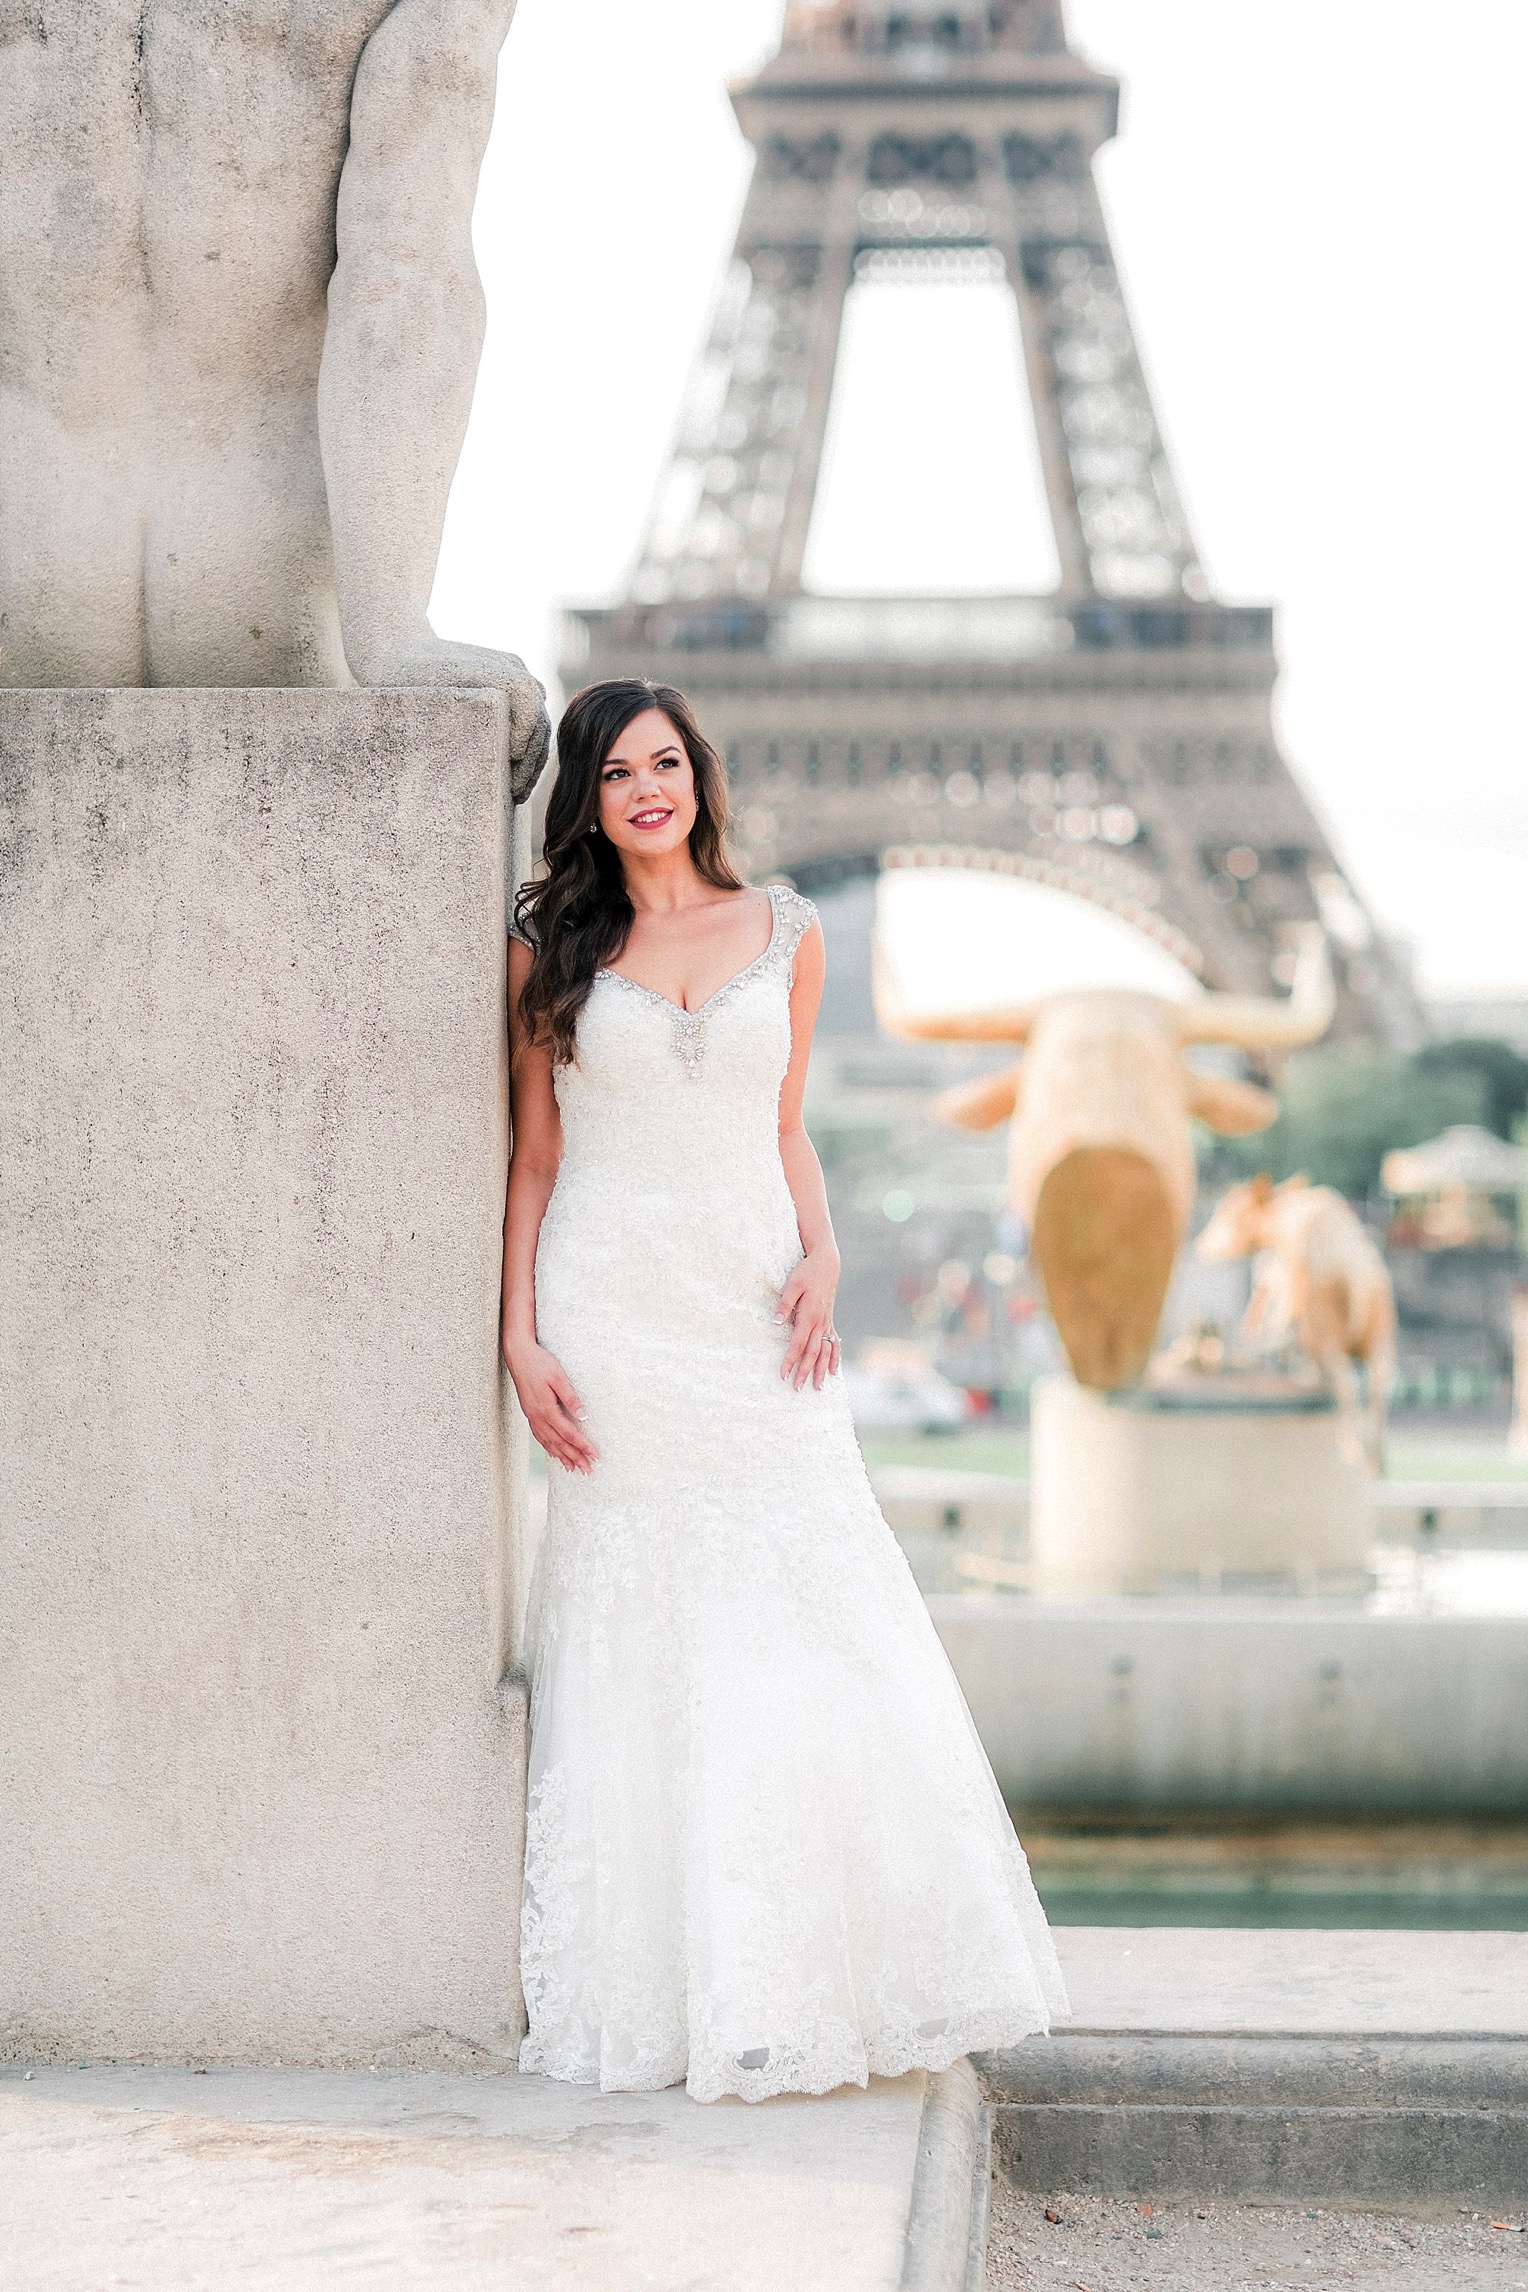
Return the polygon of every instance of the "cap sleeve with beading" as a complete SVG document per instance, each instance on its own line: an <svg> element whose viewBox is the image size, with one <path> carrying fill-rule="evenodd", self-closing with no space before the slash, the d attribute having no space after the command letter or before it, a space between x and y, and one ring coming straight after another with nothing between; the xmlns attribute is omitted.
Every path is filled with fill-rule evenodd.
<svg viewBox="0 0 1528 2292"><path fill-rule="evenodd" d="M819 917L813 902L788 885L772 885L769 894L776 908L775 958L786 970L792 965L801 940Z"/></svg>

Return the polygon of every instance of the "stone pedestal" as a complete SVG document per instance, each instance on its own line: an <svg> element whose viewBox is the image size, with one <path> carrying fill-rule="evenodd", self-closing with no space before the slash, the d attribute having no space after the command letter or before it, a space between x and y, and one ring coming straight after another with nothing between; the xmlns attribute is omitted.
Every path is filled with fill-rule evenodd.
<svg viewBox="0 0 1528 2292"><path fill-rule="evenodd" d="M504 1012L507 774L501 697L490 692L0 692L0 1727L0 2052L35 2057L321 2062L504 2059L521 2027L516 1944L523 1816L523 1699L511 1668L519 1444L496 1344L507 1123Z"/></svg>
<svg viewBox="0 0 1528 2292"><path fill-rule="evenodd" d="M1039 1381L1033 1394L1031 1547L1034 1591L1046 1597L1083 1597L1198 1590L1349 1591L1362 1587L1370 1531L1365 1474L1338 1452L1336 1411L1324 1396L1258 1401L1133 1391L1107 1396L1055 1375Z"/></svg>

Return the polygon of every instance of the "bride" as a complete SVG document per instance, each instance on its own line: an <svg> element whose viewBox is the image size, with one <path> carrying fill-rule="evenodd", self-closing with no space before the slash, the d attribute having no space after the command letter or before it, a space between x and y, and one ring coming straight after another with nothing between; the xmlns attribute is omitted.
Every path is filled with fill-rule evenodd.
<svg viewBox="0 0 1528 2292"><path fill-rule="evenodd" d="M529 2020L521 2068L619 2091L686 2083L697 2100L822 2091L1020 2040L1067 2006L1050 1933L972 1722L903 1557L876 1506L852 1430L832 1316L840 1261L801 1105L826 956L812 905L789 888L748 889L727 860L725 771L677 690L618 680L579 693L562 719L541 879L520 892L510 962L514 1136L506 1225L503 1348L525 1414L550 1463L549 1520L531 1599L532 1749L521 1960Z"/></svg>

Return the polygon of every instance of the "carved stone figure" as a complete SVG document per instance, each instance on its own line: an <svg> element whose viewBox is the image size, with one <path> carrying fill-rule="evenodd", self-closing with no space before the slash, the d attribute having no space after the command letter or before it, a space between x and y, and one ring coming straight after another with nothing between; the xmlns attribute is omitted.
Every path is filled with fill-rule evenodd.
<svg viewBox="0 0 1528 2292"><path fill-rule="evenodd" d="M1333 1016L1334 992L1323 932L1313 925L1303 935L1296 979L1288 1002L1215 993L1186 1004L1123 989L1060 993L1025 1006L923 1018L898 1009L883 966L876 1001L883 1026L904 1037L1026 1044L1023 1064L946 1094L937 1104L942 1118L978 1131L1009 1119L1009 1197L1028 1226L1050 1309L1077 1380L1105 1391L1135 1382L1147 1366L1175 1260L1192 1210L1196 1178L1190 1119L1196 1117L1224 1135L1253 1134L1276 1118L1277 1100L1252 1083L1197 1072L1183 1055L1190 1044L1223 1044L1264 1051L1304 1046L1323 1035Z"/></svg>
<svg viewBox="0 0 1528 2292"><path fill-rule="evenodd" d="M447 500L468 417L485 320L470 238L473 197L493 111L496 64L515 0L0 0L0 685L500 685L508 694L518 794L528 791L548 746L542 691L515 656L435 638L426 618Z"/></svg>
<svg viewBox="0 0 1528 2292"><path fill-rule="evenodd" d="M1380 1252L1349 1203L1331 1188L1313 1187L1303 1175L1276 1187L1266 1172L1227 1191L1196 1245L1198 1256L1215 1263L1253 1255L1261 1260L1243 1326L1247 1335L1267 1344L1292 1334L1337 1395L1345 1452L1377 1472L1382 1465L1387 1396L1396 1361L1396 1311L1392 1285ZM1355 1363L1366 1369L1366 1393L1361 1402Z"/></svg>

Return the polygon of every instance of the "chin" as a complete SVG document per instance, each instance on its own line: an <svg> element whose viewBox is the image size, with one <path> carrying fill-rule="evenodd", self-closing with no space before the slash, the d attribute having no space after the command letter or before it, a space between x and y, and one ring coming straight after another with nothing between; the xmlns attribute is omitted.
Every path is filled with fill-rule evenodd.
<svg viewBox="0 0 1528 2292"><path fill-rule="evenodd" d="M689 840L689 828L672 827L649 834L634 830L625 830L617 841L617 848L631 854L664 856L684 848Z"/></svg>

